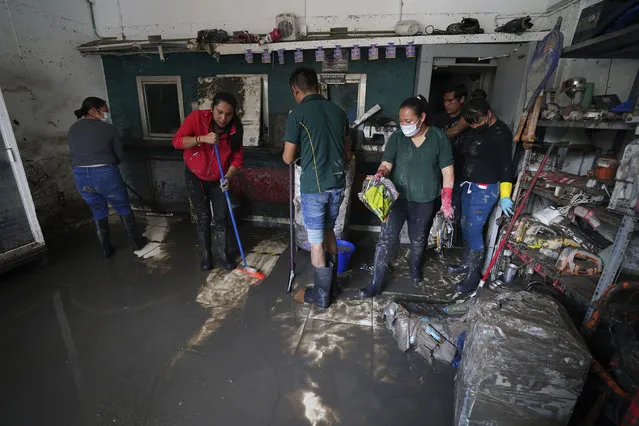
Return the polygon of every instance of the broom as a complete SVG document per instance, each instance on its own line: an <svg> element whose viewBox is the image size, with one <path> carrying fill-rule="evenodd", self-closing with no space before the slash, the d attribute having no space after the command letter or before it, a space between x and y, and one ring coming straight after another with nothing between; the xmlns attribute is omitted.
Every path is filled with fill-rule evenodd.
<svg viewBox="0 0 639 426"><path fill-rule="evenodd" d="M239 235L238 230L231 203L230 197L228 191L224 191L227 203L237 242L243 262L243 267L239 266L235 269L239 272L253 277L259 280L265 279L265 275L256 269L248 266ZM220 173L222 185L225 181L225 179L217 145L213 145Z"/></svg>

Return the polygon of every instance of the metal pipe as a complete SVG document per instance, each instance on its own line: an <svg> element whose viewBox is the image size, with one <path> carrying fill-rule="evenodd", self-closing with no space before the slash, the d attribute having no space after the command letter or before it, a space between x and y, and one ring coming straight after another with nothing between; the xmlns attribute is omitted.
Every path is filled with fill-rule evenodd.
<svg viewBox="0 0 639 426"><path fill-rule="evenodd" d="M94 7L95 5L95 1L97 0L87 0L88 4L89 4L90 10L91 19L93 30L96 36L100 39L105 39L106 37L101 36L98 32L96 24Z"/></svg>

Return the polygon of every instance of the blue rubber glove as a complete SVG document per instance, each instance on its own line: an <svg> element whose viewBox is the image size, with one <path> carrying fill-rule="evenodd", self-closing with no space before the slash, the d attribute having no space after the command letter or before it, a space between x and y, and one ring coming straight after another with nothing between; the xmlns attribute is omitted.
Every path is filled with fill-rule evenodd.
<svg viewBox="0 0 639 426"><path fill-rule="evenodd" d="M513 214L513 210L514 204L512 200L508 197L503 197L502 199L501 197L499 202L502 209L502 210L506 216L512 216Z"/></svg>

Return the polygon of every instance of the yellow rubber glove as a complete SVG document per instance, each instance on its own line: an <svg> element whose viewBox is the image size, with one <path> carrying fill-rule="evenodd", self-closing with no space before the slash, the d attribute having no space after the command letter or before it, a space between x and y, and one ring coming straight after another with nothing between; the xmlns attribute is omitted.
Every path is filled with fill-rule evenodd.
<svg viewBox="0 0 639 426"><path fill-rule="evenodd" d="M501 182L500 185L500 198L506 198L506 197L510 198L512 191L513 186L511 182Z"/></svg>

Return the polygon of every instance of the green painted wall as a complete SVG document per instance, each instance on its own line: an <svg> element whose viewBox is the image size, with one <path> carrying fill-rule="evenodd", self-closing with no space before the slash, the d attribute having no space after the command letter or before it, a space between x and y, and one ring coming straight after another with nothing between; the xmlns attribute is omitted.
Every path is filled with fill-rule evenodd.
<svg viewBox="0 0 639 426"><path fill-rule="evenodd" d="M314 51L305 51L305 64L294 64L293 52L287 52L285 65L273 64L262 64L260 55L255 55L255 64L247 64L243 55L223 56L218 62L207 53L176 53L166 55L166 62L161 62L158 55L104 56L102 59L113 120L124 140L128 142L142 138L142 131L136 83L136 76L153 76L176 75L181 76L185 110L185 114L190 113L190 103L196 99L197 77L221 74L269 74L269 109L272 124L274 115L284 115L295 105L288 83L289 74L297 67L301 65L311 66L321 72L321 63L314 63ZM400 104L405 98L413 94L416 69L416 60L403 58L371 61L367 60L366 49L362 49L362 61L350 61L348 73L367 73L366 109L378 103L383 107L382 115L395 117ZM275 143L277 145L279 141L269 141L269 145Z"/></svg>

